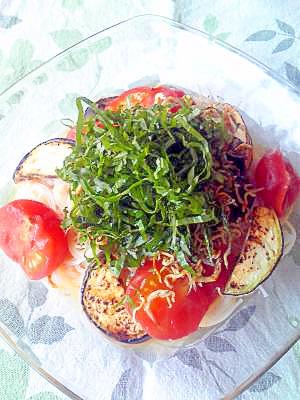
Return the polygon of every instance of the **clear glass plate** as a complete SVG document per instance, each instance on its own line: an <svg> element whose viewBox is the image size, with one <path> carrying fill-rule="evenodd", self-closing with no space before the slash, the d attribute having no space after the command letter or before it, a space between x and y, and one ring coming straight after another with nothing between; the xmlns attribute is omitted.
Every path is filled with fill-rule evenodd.
<svg viewBox="0 0 300 400"><path fill-rule="evenodd" d="M76 300L54 289L49 289L41 282L29 282L19 267L10 261L1 252L0 287L0 332L16 351L45 377L70 397L76 399L118 399L121 392L131 399L169 399L180 398L199 399L199 392L205 400L232 399L275 363L300 337L300 266L299 241L284 259L260 290L245 298L235 311L223 324L194 342L180 347L160 344L123 348L105 340L80 310L79 293ZM241 52L221 42L212 42L207 35L197 30L158 16L140 16L121 23L88 38L53 58L8 89L0 97L1 133L0 184L1 204L11 197L11 177L18 162L33 146L51 137L60 137L67 129L62 123L63 118L76 119L75 97L81 95L94 99L116 94L127 88L143 84L155 84L162 82L221 99L236 106L241 110L255 143L270 147L279 146L288 156L300 173L300 99L295 89L269 69ZM291 218L300 236L300 213L298 207Z"/></svg>

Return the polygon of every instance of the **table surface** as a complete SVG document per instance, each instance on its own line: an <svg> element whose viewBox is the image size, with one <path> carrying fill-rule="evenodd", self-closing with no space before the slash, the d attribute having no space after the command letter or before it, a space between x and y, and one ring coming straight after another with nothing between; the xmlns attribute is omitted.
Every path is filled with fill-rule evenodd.
<svg viewBox="0 0 300 400"><path fill-rule="evenodd" d="M150 13L162 15L198 28L245 51L265 63L287 79L300 90L300 9L295 0L288 0L284 2L280 0L207 0L117 0L110 2L103 0L58 0L50 2L35 0L1 0L0 5L0 92L41 63L81 39L95 32L135 15ZM42 378L0 340L0 400L61 400L67 398ZM277 399L295 400L300 399L300 342L298 342L278 363L238 398L246 400ZM126 399L121 390L116 400Z"/></svg>

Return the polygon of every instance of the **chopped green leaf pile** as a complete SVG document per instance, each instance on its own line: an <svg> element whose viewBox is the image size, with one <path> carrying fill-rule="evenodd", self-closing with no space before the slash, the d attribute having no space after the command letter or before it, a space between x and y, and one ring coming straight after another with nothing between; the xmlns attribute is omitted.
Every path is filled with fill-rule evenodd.
<svg viewBox="0 0 300 400"><path fill-rule="evenodd" d="M98 109L96 104L80 97L77 101L79 113L77 124L76 146L70 156L66 158L63 169L58 172L60 177L70 184L72 208L65 216L64 227L71 227L80 233L81 242L89 242L94 250L95 257L100 249L104 251L106 261L117 274L124 266L137 267L145 255L152 255L162 250L174 253L182 266L188 266L188 260L191 256L191 237L189 225L199 223L214 225L219 222L220 212L209 194L201 189L203 183L209 181L212 175L212 156L208 140L197 128L197 118L200 111L185 100L177 113L169 112L170 106L157 104L148 109L137 107L122 108L117 112ZM88 117L84 117L84 101L93 110Z"/></svg>

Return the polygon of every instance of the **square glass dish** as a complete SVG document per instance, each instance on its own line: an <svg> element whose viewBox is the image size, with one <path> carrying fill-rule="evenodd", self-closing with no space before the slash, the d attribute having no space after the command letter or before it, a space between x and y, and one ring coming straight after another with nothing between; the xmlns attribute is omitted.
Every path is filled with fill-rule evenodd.
<svg viewBox="0 0 300 400"><path fill-rule="evenodd" d="M233 398L247 387L276 362L300 337L300 253L299 240L263 285L263 290L258 290L238 301L236 310L219 326L201 332L193 342L172 345L167 343L137 345L129 348L120 347L106 340L88 320L80 308L79 291L73 296L48 287L42 282L29 282L18 266L0 253L0 333L14 349L45 377L70 397L76 399L173 399L186 398L190 400L202 398L208 400ZM295 89L266 67L237 50L221 42L214 42L204 33L161 17L146 15L131 19L91 36L53 58L6 90L0 97L0 145L1 149L0 168L0 200L3 205L12 195L12 175L20 159L37 144L47 139L64 135L66 118L75 121L77 112L75 102L76 96L85 96L93 100L117 94L128 88L140 85L168 84L223 100L239 108L255 144L270 147L280 147L300 173L300 99ZM300 210L298 205L290 218L300 237Z"/></svg>

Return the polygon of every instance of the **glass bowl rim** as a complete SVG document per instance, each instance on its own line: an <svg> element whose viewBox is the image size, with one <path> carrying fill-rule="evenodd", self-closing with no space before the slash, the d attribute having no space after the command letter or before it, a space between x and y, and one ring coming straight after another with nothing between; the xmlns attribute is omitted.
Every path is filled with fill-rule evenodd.
<svg viewBox="0 0 300 400"><path fill-rule="evenodd" d="M94 33L84 38L44 61L36 67L19 78L0 93L0 99L5 94L22 82L29 78L41 69L54 60L69 52L72 49L98 35L119 26L139 20L148 19L153 19L172 26L176 28L181 29L205 38L210 40L212 35L202 30L164 16L148 13L145 14L140 14L118 22L108 27ZM250 55L246 52L218 38L213 38L214 43L216 43L220 46L238 55L247 60L261 69L268 75L286 87L293 92L300 96L300 90L287 79L271 68L256 58Z"/></svg>

